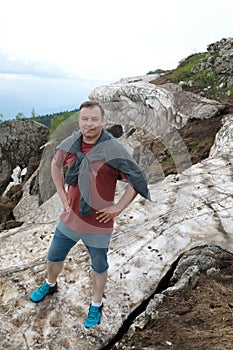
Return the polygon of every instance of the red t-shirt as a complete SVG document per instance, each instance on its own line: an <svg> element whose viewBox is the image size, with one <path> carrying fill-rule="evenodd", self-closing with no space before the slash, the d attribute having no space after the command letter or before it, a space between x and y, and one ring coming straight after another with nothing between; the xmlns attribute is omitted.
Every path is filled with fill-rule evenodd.
<svg viewBox="0 0 233 350"><path fill-rule="evenodd" d="M113 229L113 219L106 223L100 223L96 218L96 210L104 208L113 204L114 200L116 185L118 179L126 179L125 175L120 171L110 166L102 161L89 163L89 178L92 206L92 215L87 217L81 216L80 213L80 190L78 184L74 187L70 185L68 187L68 198L71 210L69 213L65 212L61 215L61 219L65 224L67 226L74 231L80 233L96 233L100 234L111 233ZM59 167L70 166L76 157L74 154L69 153L59 150L58 149L54 156L55 164ZM81 147L81 151L86 154L90 151L93 145L82 142Z"/></svg>

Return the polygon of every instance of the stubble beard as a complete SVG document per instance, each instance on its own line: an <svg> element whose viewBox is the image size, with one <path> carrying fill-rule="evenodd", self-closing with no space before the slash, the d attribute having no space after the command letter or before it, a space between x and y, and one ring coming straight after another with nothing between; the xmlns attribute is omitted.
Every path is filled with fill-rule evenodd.
<svg viewBox="0 0 233 350"><path fill-rule="evenodd" d="M87 130L83 132L83 134L84 142L86 139L87 143L94 143L99 137L101 133L101 129L97 134L97 132L93 127L93 131L92 131L91 131L90 135L88 130ZM93 135L92 133L93 132Z"/></svg>

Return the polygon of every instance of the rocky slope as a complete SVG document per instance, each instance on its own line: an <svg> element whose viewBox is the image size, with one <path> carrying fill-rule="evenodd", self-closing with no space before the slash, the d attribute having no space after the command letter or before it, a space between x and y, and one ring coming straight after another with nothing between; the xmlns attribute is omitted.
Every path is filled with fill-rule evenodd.
<svg viewBox="0 0 233 350"><path fill-rule="evenodd" d="M117 221L110 251L110 276L106 290L104 314L101 324L91 331L84 330L83 324L91 295L90 265L87 253L80 243L70 255L64 270L59 280L59 293L38 305L32 304L28 299L29 292L45 278L45 258L48 245L53 233L60 210L59 202L56 195L38 208L38 201L29 194L30 182L27 182L21 204L26 203L27 210L16 212L25 222L21 227L1 233L1 246L4 253L1 257L1 343L3 348L16 349L20 348L33 349L100 349L109 346L109 342L116 336L124 321L148 298L156 291L162 279L173 270L174 263L191 249L203 245L216 245L227 251L229 255L223 255L223 264L216 262L218 254L209 252L212 257L204 266L209 275L212 267L218 268L224 265L233 252L232 237L232 198L230 194L233 188L231 163L232 159L232 130L233 116L226 116L208 158L176 175L170 175L155 184L150 184L152 202L146 202L139 197L135 201L122 215ZM187 265L179 270L189 275L191 280L195 280L199 268L192 268L199 265L194 259L189 270ZM151 315L157 314L157 305L154 301L150 306L150 311L146 311L145 326ZM178 349L173 340L164 328L164 333L160 333L160 342L171 342ZM215 338L217 346L225 338ZM154 337L150 346L157 346ZM190 286L193 288L198 285L198 281ZM144 322L140 321L139 330ZM154 320L151 325L156 327Z"/></svg>
<svg viewBox="0 0 233 350"><path fill-rule="evenodd" d="M233 255L219 249L219 247L200 247L187 252L183 255L177 267L179 283L169 287L162 291L158 290L156 294L150 301L146 309L135 321L123 338L110 348L112 349L161 350L166 350L170 349L179 350L205 350L209 349L226 350L232 349L233 326L233 299L232 295L233 279Z"/></svg>
<svg viewBox="0 0 233 350"><path fill-rule="evenodd" d="M146 171L149 178L152 202L148 202L139 197L123 212L116 222L115 230L110 248L110 276L105 294L103 318L100 325L89 331L84 329L83 324L91 295L90 264L87 253L81 244L77 245L71 253L59 280L59 293L38 305L33 304L27 299L30 291L45 279L45 256L62 207L56 194L39 206L38 195L31 192L31 184L38 171L25 183L21 200L14 210L15 219L25 223L20 227L3 231L0 236L2 249L1 264L0 343L3 349L81 349L164 349L185 350L232 349L232 319L231 308L233 236L232 188L233 115L227 112L223 101L219 103L188 92L173 84L155 86L142 76L95 90L90 94L103 102L107 108L109 125L122 127L123 133L121 139ZM118 340L136 318L124 340ZM118 193L123 189L119 186Z"/></svg>

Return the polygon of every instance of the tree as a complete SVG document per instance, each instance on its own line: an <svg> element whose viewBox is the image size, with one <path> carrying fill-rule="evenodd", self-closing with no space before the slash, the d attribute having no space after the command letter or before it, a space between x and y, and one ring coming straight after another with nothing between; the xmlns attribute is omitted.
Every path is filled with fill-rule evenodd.
<svg viewBox="0 0 233 350"><path fill-rule="evenodd" d="M73 114L73 112L69 112L67 111L63 113L58 115L53 115L55 116L51 119L50 130L50 135L52 135L52 134L59 125L63 122L72 114Z"/></svg>
<svg viewBox="0 0 233 350"><path fill-rule="evenodd" d="M31 111L31 119L35 120L36 118L35 108L33 107Z"/></svg>
<svg viewBox="0 0 233 350"><path fill-rule="evenodd" d="M25 115L21 112L18 112L15 118L17 119L15 120L21 120L26 119Z"/></svg>

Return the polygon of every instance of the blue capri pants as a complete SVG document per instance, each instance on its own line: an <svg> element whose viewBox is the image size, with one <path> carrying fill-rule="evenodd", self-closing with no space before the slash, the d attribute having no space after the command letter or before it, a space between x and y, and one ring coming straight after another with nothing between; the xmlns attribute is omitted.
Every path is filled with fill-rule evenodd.
<svg viewBox="0 0 233 350"><path fill-rule="evenodd" d="M71 239L65 235L57 228L56 228L53 239L50 246L47 257L48 261L55 262L64 262L71 248L78 242ZM100 274L105 272L109 267L107 258L108 248L98 248L89 246L85 244L91 258L92 268L95 272Z"/></svg>

